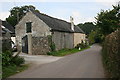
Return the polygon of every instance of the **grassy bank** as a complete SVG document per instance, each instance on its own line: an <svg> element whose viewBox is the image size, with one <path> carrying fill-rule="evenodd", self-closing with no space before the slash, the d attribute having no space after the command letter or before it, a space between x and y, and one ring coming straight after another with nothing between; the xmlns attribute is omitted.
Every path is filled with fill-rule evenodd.
<svg viewBox="0 0 120 80"><path fill-rule="evenodd" d="M48 55L57 56L63 56L75 53L81 51L85 50L86 49L90 48L91 47L86 47L88 48L82 49L80 50L75 48L73 49L64 49L57 51L55 51L47 53Z"/></svg>
<svg viewBox="0 0 120 80"><path fill-rule="evenodd" d="M28 67L28 65L23 65L19 66L13 65L9 65L11 66L3 67L2 70L2 78L6 78L10 76L23 71L27 69Z"/></svg>

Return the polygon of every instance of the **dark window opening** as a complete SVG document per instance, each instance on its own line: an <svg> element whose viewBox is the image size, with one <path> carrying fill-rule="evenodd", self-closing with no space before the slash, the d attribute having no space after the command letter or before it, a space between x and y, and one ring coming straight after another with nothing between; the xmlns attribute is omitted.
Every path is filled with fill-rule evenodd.
<svg viewBox="0 0 120 80"><path fill-rule="evenodd" d="M31 33L32 31L32 22L27 22L26 25L26 33Z"/></svg>

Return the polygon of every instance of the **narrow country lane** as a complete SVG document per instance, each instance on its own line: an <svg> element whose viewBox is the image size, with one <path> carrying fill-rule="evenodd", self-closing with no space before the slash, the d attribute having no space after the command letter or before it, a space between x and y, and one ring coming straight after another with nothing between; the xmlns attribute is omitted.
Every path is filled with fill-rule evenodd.
<svg viewBox="0 0 120 80"><path fill-rule="evenodd" d="M36 66L33 68L27 70L23 72L17 74L13 76L10 77L13 78L104 78L104 71L102 63L101 55L101 51L102 47L97 44L94 44L92 47L86 50L70 55L64 57L54 62L49 63L41 65L40 64Z"/></svg>

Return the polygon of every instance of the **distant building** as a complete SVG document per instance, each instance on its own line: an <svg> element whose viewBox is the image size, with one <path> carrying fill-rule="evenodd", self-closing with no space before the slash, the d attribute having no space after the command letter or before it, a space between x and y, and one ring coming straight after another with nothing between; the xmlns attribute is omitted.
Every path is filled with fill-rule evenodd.
<svg viewBox="0 0 120 80"><path fill-rule="evenodd" d="M15 37L15 31L14 27L9 24L8 22L0 20L0 24L1 26L0 27L2 35L1 33L1 38L2 44L1 42L2 46L2 51L9 50L13 49L12 48L12 37L16 38Z"/></svg>
<svg viewBox="0 0 120 80"><path fill-rule="evenodd" d="M72 16L70 19L71 22L70 23L63 20L62 20L55 18L49 16L38 12L32 11L31 11L27 13L26 14L15 27L16 39L17 45L20 46L21 46L22 50L24 53L35 54L45 54L50 51L49 41L48 37L51 36L52 40L52 41L55 45L56 46L56 50L58 50L66 48L70 49L75 47L79 42L80 44L82 40L85 41L85 34L78 26L74 25Z"/></svg>

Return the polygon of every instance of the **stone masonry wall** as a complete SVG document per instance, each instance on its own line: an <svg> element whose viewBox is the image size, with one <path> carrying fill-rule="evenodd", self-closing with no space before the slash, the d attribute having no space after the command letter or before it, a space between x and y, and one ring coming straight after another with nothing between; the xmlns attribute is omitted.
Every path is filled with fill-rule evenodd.
<svg viewBox="0 0 120 80"><path fill-rule="evenodd" d="M48 38L46 37L32 37L32 54L35 55L43 55L48 54L46 53L50 51L49 43L48 42Z"/></svg>
<svg viewBox="0 0 120 80"><path fill-rule="evenodd" d="M22 43L22 38L27 35L29 34L27 33L26 32L26 22L32 22L32 31L31 35L35 37L39 37L44 36L51 35L50 28L41 20L35 15L31 12L28 12L20 21L15 27L16 39L17 46L21 47Z"/></svg>

